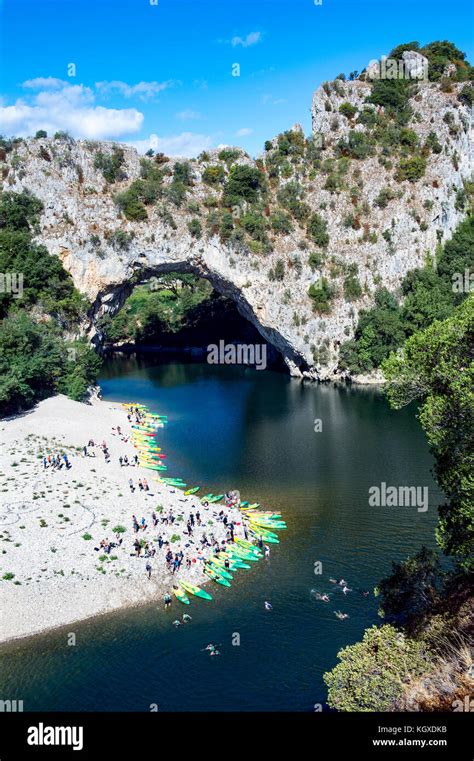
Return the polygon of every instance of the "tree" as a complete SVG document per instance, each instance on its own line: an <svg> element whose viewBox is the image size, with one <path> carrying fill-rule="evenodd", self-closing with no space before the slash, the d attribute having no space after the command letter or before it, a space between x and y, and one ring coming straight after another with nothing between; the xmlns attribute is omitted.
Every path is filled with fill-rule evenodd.
<svg viewBox="0 0 474 761"><path fill-rule="evenodd" d="M223 166L220 164L216 164L214 165L210 165L206 167L202 175L202 178L205 183L213 186L223 182L225 178L225 172Z"/></svg>
<svg viewBox="0 0 474 761"><path fill-rule="evenodd" d="M316 283L312 283L308 290L308 294L312 300L313 310L317 313L328 313L331 308L330 302L334 295L334 292L332 287L326 278L322 277Z"/></svg>
<svg viewBox="0 0 474 761"><path fill-rule="evenodd" d="M406 626L410 622L420 625L425 614L430 611L438 599L441 576L439 565L439 557L435 551L422 547L419 552L403 561L392 563L392 573L378 584L377 593L381 598L381 615L389 621L394 621Z"/></svg>
<svg viewBox="0 0 474 761"><path fill-rule="evenodd" d="M329 243L329 235L327 229L327 222L317 213L313 213L308 220L307 228L308 234L312 239L316 245L322 248L326 248Z"/></svg>
<svg viewBox="0 0 474 761"><path fill-rule="evenodd" d="M415 182L423 176L425 172L427 163L426 158L420 155L409 157L402 157L400 160L398 170L396 174L396 179L400 182L407 180L411 182Z"/></svg>
<svg viewBox="0 0 474 761"><path fill-rule="evenodd" d="M358 324L353 339L342 346L340 360L341 367L357 373L371 371L379 367L383 360L389 356L390 352L402 345L405 338L405 334L399 306L394 297L385 289L379 289L375 295L375 305L371 310L361 311Z"/></svg>
<svg viewBox="0 0 474 761"><path fill-rule="evenodd" d="M421 643L406 637L391 626L386 625L379 627L373 626L365 631L362 641L344 648L337 654L340 662L333 670L324 674L323 678L328 687L328 702L330 707L342 711L375 712L389 710L390 706L403 692L404 681L409 676L420 675L429 669L430 659Z"/></svg>
<svg viewBox="0 0 474 761"><path fill-rule="evenodd" d="M472 570L474 565L474 428L474 298L471 294L446 320L433 322L428 328L413 335L400 352L391 355L382 366L388 384L387 395L392 406L397 409L417 399L421 404L418 415L435 458L435 477L448 500L439 508L440 518L436 534L438 543L446 554L451 555L464 570Z"/></svg>
<svg viewBox="0 0 474 761"><path fill-rule="evenodd" d="M357 112L357 108L348 102L345 102L340 105L339 110L340 113L350 120L353 119Z"/></svg>
<svg viewBox="0 0 474 761"><path fill-rule="evenodd" d="M245 165L236 165L231 168L227 182L225 186L224 193L223 203L230 206L237 205L243 201L254 203L258 198L259 194L263 188L263 175L258 169Z"/></svg>
<svg viewBox="0 0 474 761"><path fill-rule="evenodd" d="M47 138L47 132L44 130L38 130L35 135L35 138L38 139L42 139Z"/></svg>

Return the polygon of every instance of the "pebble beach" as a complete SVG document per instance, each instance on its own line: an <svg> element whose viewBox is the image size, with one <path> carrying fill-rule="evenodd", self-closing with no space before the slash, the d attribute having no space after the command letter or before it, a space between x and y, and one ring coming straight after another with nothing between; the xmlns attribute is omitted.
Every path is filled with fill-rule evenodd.
<svg viewBox="0 0 474 761"><path fill-rule="evenodd" d="M3 614L0 620L0 642L29 636L122 608L154 602L163 607L163 596L182 580L200 586L209 580L203 572L204 560L212 554L212 547L201 543L203 533L220 543L226 539L227 529L218 516L224 504L218 503L204 507L197 495L186 496L183 491L156 480L160 474L136 465L121 466L118 458L126 456L131 462L137 452L130 438L132 429L125 409L120 405L95 399L89 404L78 403L60 395L43 400L32 410L0 422L0 604ZM174 553L182 551L190 567L184 563L173 576L164 558L168 547ZM66 455L71 467L45 468L43 458L51 454ZM242 516L238 508L224 508L228 519L234 522L237 536L242 535ZM133 545L137 538L157 550L152 557L137 556ZM195 525L191 537L187 532L187 519L200 511L202 526ZM146 528L134 533L132 514L145 519ZM105 538L114 545L108 553L103 552L99 544ZM139 479L147 479L150 491L141 491L136 487ZM174 517L172 525L160 521L171 512ZM91 439L96 443L85 456L83 449ZM102 442L106 443L110 458L107 462L101 447ZM158 526L153 525L152 512L158 514ZM165 544L159 549L157 536L162 535ZM147 574L146 563L151 564L151 578ZM129 479L134 482L135 490L130 490ZM173 607L181 605L173 598Z"/></svg>

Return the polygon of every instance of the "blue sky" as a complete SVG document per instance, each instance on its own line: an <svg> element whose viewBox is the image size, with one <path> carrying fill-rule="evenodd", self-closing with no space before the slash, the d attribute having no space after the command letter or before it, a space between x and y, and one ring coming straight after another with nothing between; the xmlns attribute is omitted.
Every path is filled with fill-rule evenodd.
<svg viewBox="0 0 474 761"><path fill-rule="evenodd" d="M75 136L136 143L142 150L150 145L171 155L196 155L205 148L223 144L243 146L252 156L262 151L264 141L299 121L309 134L311 94L321 82L343 72L363 69L367 62L389 52L395 45L413 40L424 44L435 39L450 39L473 60L471 0L322 0L321 6L310 0L91 0L0 0L1 70L0 133L26 135L44 127L50 132L63 128ZM240 76L232 76L233 64L240 64ZM69 76L68 65L75 64L75 76Z"/></svg>

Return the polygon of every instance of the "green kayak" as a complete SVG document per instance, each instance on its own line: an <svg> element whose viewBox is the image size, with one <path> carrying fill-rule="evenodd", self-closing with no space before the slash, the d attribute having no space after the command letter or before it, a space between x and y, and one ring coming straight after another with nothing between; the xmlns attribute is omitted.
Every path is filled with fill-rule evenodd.
<svg viewBox="0 0 474 761"><path fill-rule="evenodd" d="M200 486L195 486L197 487L194 487L185 491L185 495L191 495L196 493L200 488Z"/></svg>
<svg viewBox="0 0 474 761"><path fill-rule="evenodd" d="M234 548L233 547L232 552L235 556L244 560L245 561L257 562L260 558L258 557L252 553L248 553L242 548Z"/></svg>
<svg viewBox="0 0 474 761"><path fill-rule="evenodd" d="M179 601L183 603L184 604L189 605L189 599L185 593L181 588L177 587L173 588L173 592Z"/></svg>
<svg viewBox="0 0 474 761"><path fill-rule="evenodd" d="M229 581L218 573L213 571L211 568L205 567L203 570L210 579L223 586L232 587Z"/></svg>
<svg viewBox="0 0 474 761"><path fill-rule="evenodd" d="M233 578L232 574L225 568L225 562L213 557L208 560L208 563L216 567L216 571L218 568L218 573L227 579L232 580Z"/></svg>
<svg viewBox="0 0 474 761"><path fill-rule="evenodd" d="M219 495L214 495L209 498L209 503L214 503L220 501L223 497L225 495L221 494Z"/></svg>
<svg viewBox="0 0 474 761"><path fill-rule="evenodd" d="M203 599L212 600L212 596L208 593L203 590L199 587L195 585L190 584L186 582L182 581L181 585L185 591Z"/></svg>

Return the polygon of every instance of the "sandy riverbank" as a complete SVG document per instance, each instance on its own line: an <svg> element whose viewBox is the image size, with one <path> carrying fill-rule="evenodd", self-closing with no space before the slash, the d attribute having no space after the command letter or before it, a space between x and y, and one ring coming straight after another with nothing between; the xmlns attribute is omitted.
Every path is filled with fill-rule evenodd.
<svg viewBox="0 0 474 761"><path fill-rule="evenodd" d="M199 499L152 480L155 472L137 467L120 467L118 456L134 457L135 450L131 442L125 443L112 429L119 425L125 435L132 431L125 411L120 405L99 401L87 406L57 395L40 403L34 410L0 424L0 642L27 636L117 609L155 600L161 605L163 596L179 578L199 584L206 580L199 557L210 554L209 546L202 552L200 540L204 531L218 540L225 539L226 529L217 518L222 507L213 504L204 510ZM146 558L133 555L132 514L146 519L147 528L138 535L156 547L156 555L149 559L153 574L149 581L145 570ZM166 544L160 551L155 540L160 533L165 540L174 539L170 546L174 553L180 549L193 561L189 571L183 566L175 577L168 571L165 560ZM43 454L67 453L72 466L69 470L43 469ZM122 545L114 548L108 556L94 549L104 537L115 542L113 529L117 526L125 527ZM96 457L83 457L82 447L91 439L98 443L106 441L112 460L107 464L99 445L94 450ZM159 505L158 519L172 511L176 518L174 524L153 526L150 515ZM195 528L191 538L185 532L188 515L201 512L202 526ZM151 492L130 491L128 481L146 477ZM226 511L229 518L240 524L241 517L238 510ZM173 597L173 604L182 613L184 609ZM169 462L171 474L177 475Z"/></svg>

